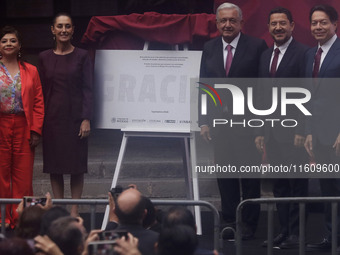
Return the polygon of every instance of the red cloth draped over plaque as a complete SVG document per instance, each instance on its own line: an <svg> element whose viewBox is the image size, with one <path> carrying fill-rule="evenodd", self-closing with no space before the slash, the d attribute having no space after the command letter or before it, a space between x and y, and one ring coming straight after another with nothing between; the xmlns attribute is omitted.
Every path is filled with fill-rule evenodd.
<svg viewBox="0 0 340 255"><path fill-rule="evenodd" d="M214 14L195 14L181 15L175 14L171 15L152 12L141 14L135 14L115 16L94 16L90 21L87 30L82 39L82 43L86 44L98 49L143 49L144 43L146 41L170 44L186 44L197 45L199 41L205 41L210 39L219 35L216 26Z"/></svg>
<svg viewBox="0 0 340 255"><path fill-rule="evenodd" d="M90 21L87 30L82 39L82 43L96 49L142 49L145 41L165 43L168 44L181 44L185 43L190 45L189 49L202 49L203 43L208 40L219 35L216 29L215 18L215 14L191 14L183 15L173 14L171 15L152 12L148 12L143 14L136 14L113 16L95 16ZM270 10L275 7L280 6L287 8L291 11L296 24L293 35L295 39L307 45L314 46L316 44L310 33L309 14L311 7L317 4L329 4L333 6L340 12L340 1L336 0L249 0L230 0L229 2L239 5L243 11L244 21L244 25L242 31L250 35L262 38L266 40L269 46L273 42L268 32L267 23L267 17ZM225 1L223 0L215 0L215 8Z"/></svg>

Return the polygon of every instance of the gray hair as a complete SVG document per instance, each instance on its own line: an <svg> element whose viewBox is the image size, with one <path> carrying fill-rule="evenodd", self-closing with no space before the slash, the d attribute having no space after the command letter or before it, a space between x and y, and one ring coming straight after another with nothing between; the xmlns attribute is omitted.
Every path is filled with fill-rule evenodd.
<svg viewBox="0 0 340 255"><path fill-rule="evenodd" d="M242 11L237 5L230 3L224 3L222 4L217 8L216 13L216 19L218 18L218 14L220 10L225 9L236 9L238 12L240 18L242 21Z"/></svg>

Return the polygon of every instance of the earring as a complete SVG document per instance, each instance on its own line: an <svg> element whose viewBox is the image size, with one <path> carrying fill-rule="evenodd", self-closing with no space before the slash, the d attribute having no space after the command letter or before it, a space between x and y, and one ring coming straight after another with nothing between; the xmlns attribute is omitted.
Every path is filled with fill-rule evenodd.
<svg viewBox="0 0 340 255"><path fill-rule="evenodd" d="M21 58L21 52L19 50L18 54L18 58Z"/></svg>
<svg viewBox="0 0 340 255"><path fill-rule="evenodd" d="M53 37L54 42L56 39L55 34Z"/></svg>

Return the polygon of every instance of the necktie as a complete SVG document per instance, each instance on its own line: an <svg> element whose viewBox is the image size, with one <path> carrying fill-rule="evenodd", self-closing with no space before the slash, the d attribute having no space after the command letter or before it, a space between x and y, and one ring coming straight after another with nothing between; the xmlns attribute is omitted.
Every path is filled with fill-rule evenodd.
<svg viewBox="0 0 340 255"><path fill-rule="evenodd" d="M315 78L317 77L319 72L320 66L321 55L323 51L320 46L314 58L314 65L313 70L312 77Z"/></svg>
<svg viewBox="0 0 340 255"><path fill-rule="evenodd" d="M279 48L276 48L274 51L274 55L271 66L270 71L271 77L275 77L275 75L277 67L278 59L280 52Z"/></svg>
<svg viewBox="0 0 340 255"><path fill-rule="evenodd" d="M232 52L232 47L229 43L226 47L227 51L226 65L225 67L226 71L226 75L227 77L231 66L231 65L233 57Z"/></svg>

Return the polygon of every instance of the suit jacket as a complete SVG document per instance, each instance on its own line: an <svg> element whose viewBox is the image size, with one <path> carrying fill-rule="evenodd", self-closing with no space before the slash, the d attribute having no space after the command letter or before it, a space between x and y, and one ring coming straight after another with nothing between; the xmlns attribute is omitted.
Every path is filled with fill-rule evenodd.
<svg viewBox="0 0 340 255"><path fill-rule="evenodd" d="M248 36L242 33L241 33L240 37L232 62L228 75L228 77L233 78L249 78L258 76L258 69L259 59L262 53L267 47L267 46L264 40ZM207 42L204 46L201 62L200 73L200 78L226 78L226 73L224 68L223 49L222 37L217 37Z"/></svg>
<svg viewBox="0 0 340 255"><path fill-rule="evenodd" d="M340 78L340 40L338 37L325 57L320 69L318 77L316 81L310 83L310 87L312 94L312 99L310 105L310 109L312 116L307 118L306 130L307 134L313 134L313 143L316 137L322 144L332 146L340 132L340 88L339 79L324 79L327 78ZM312 77L314 58L318 47L314 47L307 52L306 57L306 77Z"/></svg>
<svg viewBox="0 0 340 255"><path fill-rule="evenodd" d="M264 135L267 142L272 135L278 142L286 142L293 143L295 134L305 135L305 116L297 107L289 105L287 108L287 115L283 117L286 119L295 119L298 123L297 127L293 128L282 127L281 125L275 125L271 128L271 123L266 123L265 128L260 129L255 129L257 135ZM308 47L300 43L293 39L289 45L279 65L275 74L275 78L295 78L304 77L304 57ZM278 87L280 90L282 83L271 79L262 79L258 85L257 92L257 101L261 109L269 109L272 103L272 91L273 87ZM261 56L259 68L259 77L263 78L267 78L271 77L269 69L274 46L264 51ZM278 105L277 110L270 116L266 116L275 119L282 119L280 105ZM284 87L293 86L291 87L303 86L303 84L298 84L294 83L287 83L283 84Z"/></svg>
<svg viewBox="0 0 340 255"><path fill-rule="evenodd" d="M22 85L21 91L23 107L28 126L29 128L26 135L28 140L30 137L30 131L33 131L41 135L42 131L43 122L44 116L44 104L41 84L38 72L36 67L30 64L26 63L23 64L19 63L21 81Z"/></svg>
<svg viewBox="0 0 340 255"><path fill-rule="evenodd" d="M226 72L224 68L223 47L222 38L220 37L215 38L207 42L204 46L201 60L200 75L201 78L248 78L258 77L258 70L259 60L262 53L267 47L267 46L264 40L248 36L242 33L241 33L228 75L228 77L226 77ZM211 104L211 100L208 100L208 114L203 116L199 114L199 125L207 125L211 126L212 119L217 118L231 118L237 121L240 119L249 119L251 115L247 112L241 116L231 116L230 114L232 107L232 100L225 98L225 93L221 94L222 102L227 104L228 113L220 107L214 113L212 109L216 110L215 106L209 106L209 101ZM237 127L229 134L244 135L249 135L253 132L248 128L241 128ZM240 87L244 93L246 96L246 87ZM213 86L215 84L209 84Z"/></svg>

